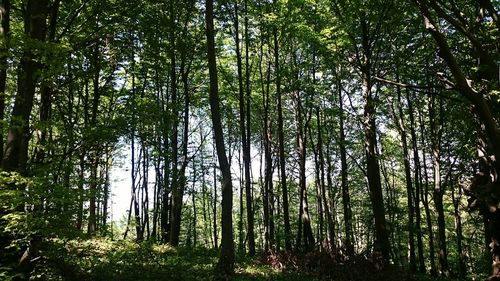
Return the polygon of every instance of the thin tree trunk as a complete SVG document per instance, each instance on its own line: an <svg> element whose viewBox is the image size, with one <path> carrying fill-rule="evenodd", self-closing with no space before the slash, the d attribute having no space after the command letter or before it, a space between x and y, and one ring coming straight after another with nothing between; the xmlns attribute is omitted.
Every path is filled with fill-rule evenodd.
<svg viewBox="0 0 500 281"><path fill-rule="evenodd" d="M97 223L96 204L98 192L98 169L100 157L100 152L96 143L92 144L93 148L89 155L91 163L91 171L89 189L89 212L87 230L88 234L92 236L95 235L97 228ZM90 125L95 128L97 122L97 118L99 111L99 104L101 92L99 84L100 82L100 67L99 44L97 41L92 54L93 76L93 94L92 109ZM98 14L96 17L96 27L98 20Z"/></svg>
<svg viewBox="0 0 500 281"><path fill-rule="evenodd" d="M193 244L196 248L198 239L197 234L197 217L196 198L196 192L195 185L197 180L196 177L197 177L196 172L196 166L194 162L193 163L192 167L193 173L193 178L191 194L192 195L193 215L192 232L193 230Z"/></svg>
<svg viewBox="0 0 500 281"><path fill-rule="evenodd" d="M217 218L217 171L217 167L215 162L213 164L213 185L214 189L212 206L213 216L213 244L214 248L218 249L218 239ZM215 142L213 144L213 159L215 160L216 153Z"/></svg>
<svg viewBox="0 0 500 281"><path fill-rule="evenodd" d="M171 116L172 122L172 129L170 145L171 143L172 173L171 187L172 193L170 221L169 242L172 246L177 246L179 242L180 220L180 213L182 209L180 205L182 202L182 196L180 196L180 174L178 166L178 130L179 120L178 116L179 110L179 103L177 89L176 38L175 32L176 28L176 18L175 1L171 1L169 14L170 22L170 33L169 37L170 43L170 85L172 108Z"/></svg>
<svg viewBox="0 0 500 281"><path fill-rule="evenodd" d="M250 148L246 146L248 145L247 127L250 123L246 119L248 113L245 110L245 103L243 81L244 77L242 72L243 68L242 63L242 58L240 48L239 21L239 17L238 0L235 3L235 20L234 24L235 30L235 38L237 62L238 81L239 91L239 112L240 116L239 120L241 140L243 155L246 199L247 215L247 235L249 250L249 255L251 256L255 255L254 221L254 216L253 212L251 188L250 169ZM245 54L246 63L248 63L248 53ZM247 36L246 29L247 29L246 20L245 21L245 36ZM245 39L245 47L247 43ZM248 72L248 68L246 68L246 72Z"/></svg>
<svg viewBox="0 0 500 281"><path fill-rule="evenodd" d="M49 128L48 123L51 117L51 111L53 90L51 86L46 82L42 84L41 91L41 100L39 116L40 122L44 125L41 131L40 137L35 155L35 160L38 164L42 164L45 160L46 152L46 147ZM50 13L48 31L48 35L46 41L50 43L54 42L56 33L57 21L60 0L57 0L53 2L50 9ZM43 65L42 68L48 68L48 65ZM53 59L49 57L48 60Z"/></svg>
<svg viewBox="0 0 500 281"><path fill-rule="evenodd" d="M415 197L415 209L414 207L416 220L415 221L417 241L418 263L418 268L419 272L425 272L425 261L423 251L423 243L421 223L421 211L420 206L422 187L422 175L420 163L420 159L418 149L418 141L415 128L416 127L415 122L413 106L413 103L409 93L410 92L406 92L406 97L408 104L409 110L410 126L411 140L413 148L414 167ZM433 262L431 260L431 265ZM425 157L424 162L425 164Z"/></svg>
<svg viewBox="0 0 500 281"><path fill-rule="evenodd" d="M372 85L371 78L371 64L370 59L371 53L367 23L365 19L361 20L362 34L362 41L364 61L361 68L362 76L362 89L365 101L364 114L365 151L366 155L368 183L373 212L375 219L375 232L376 236L375 245L375 251L380 251L386 261L390 260L390 246L383 198L379 164L376 152L377 140L376 136L375 107L371 89Z"/></svg>
<svg viewBox="0 0 500 281"><path fill-rule="evenodd" d="M442 102L440 102L439 108L439 113L436 113L436 106L434 97L431 97L431 100L429 108L429 116L432 135L431 143L432 147L432 159L434 174L434 192L433 194L434 202L438 218L437 217L438 227L438 242L439 250L438 255L441 275L445 276L449 276L448 256L446 241L446 227L444 214L443 197L444 191L441 182L440 154L442 123Z"/></svg>
<svg viewBox="0 0 500 281"><path fill-rule="evenodd" d="M397 118L397 122L400 135L404 161L405 178L406 184L408 203L408 240L409 260L410 272L416 272L417 268L416 264L415 245L415 239L414 230L415 232L414 215L415 213L413 200L420 200L414 194L411 175L411 170L406 133L405 125L404 120L404 115L402 107L401 90L398 86L397 90L398 98L397 102L398 106L398 117L396 117L396 113L394 111L395 118ZM415 181L419 180L416 177Z"/></svg>
<svg viewBox="0 0 500 281"><path fill-rule="evenodd" d="M283 118L282 100L281 93L281 75L280 71L279 50L279 46L277 30L278 29L274 29L274 49L276 84L277 107L278 115L278 131L279 155L280 177L280 181L282 193L283 216L284 220L284 229L285 249L289 251L292 249L291 238L291 232L289 212L288 189L287 185L286 170L286 163L284 145Z"/></svg>
<svg viewBox="0 0 500 281"><path fill-rule="evenodd" d="M300 199L299 210L299 228L296 246L298 250L302 248L301 240L302 241L301 227L303 229L304 247L305 250L309 250L314 247L315 241L311 225L311 219L309 213L307 196L306 175L306 140L304 131L308 126L308 120L304 125L303 119L302 104L299 92L296 92L296 108L297 128L298 130L297 137L299 164L299 186L300 194L299 201Z"/></svg>
<svg viewBox="0 0 500 281"><path fill-rule="evenodd" d="M78 198L77 217L76 226L77 230L81 231L83 226L83 220L84 198L84 187L85 159L85 155L83 151L82 151L79 156L79 171L78 192Z"/></svg>
<svg viewBox="0 0 500 281"><path fill-rule="evenodd" d="M344 116L343 103L341 82L339 79L337 87L339 102L339 108L340 112L339 117L339 143L341 163L341 175L342 197L344 216L345 238L346 251L348 256L352 257L354 254L354 238L352 222L352 212L350 204L350 195L348 183L348 167L347 162L346 141L344 125Z"/></svg>
<svg viewBox="0 0 500 281"><path fill-rule="evenodd" d="M0 4L0 19L1 23L0 36L0 159L3 159L4 145L4 124L6 101L6 88L7 76L8 64L9 52L10 30L10 9L11 7L10 0L3 0Z"/></svg>
<svg viewBox="0 0 500 281"><path fill-rule="evenodd" d="M209 98L210 104L211 114L218 159L222 174L222 236L221 251L218 263L216 269L219 276L227 276L232 274L234 270L234 254L232 216L232 203L233 195L230 166L226 154L219 103L219 96L215 46L213 7L213 0L206 0L206 27L208 64L210 80L210 94Z"/></svg>
<svg viewBox="0 0 500 281"><path fill-rule="evenodd" d="M424 206L426 217L426 221L429 234L428 242L429 246L429 258L431 267L430 272L431 276L437 276L437 272L435 260L434 232L433 231L431 214L429 204L428 193L429 195L429 179L427 165L427 159L425 147L425 125L423 119L423 114L419 110L419 116L421 135L421 141L423 160L422 159L423 167L423 173L425 180L425 190L422 190L421 196L421 200ZM422 176L419 176L420 181L419 183L422 187ZM415 162L416 166L420 167L420 162ZM412 114L412 109L409 113ZM416 145L413 146L416 147Z"/></svg>
<svg viewBox="0 0 500 281"><path fill-rule="evenodd" d="M177 174L177 179L175 188L173 190L173 201L171 221L171 234L170 243L175 246L179 245L179 240L181 224L182 206L182 201L186 184L186 169L189 162L188 156L189 128L189 111L191 96L189 86L189 65L186 69L185 62L186 64L186 58L184 55L181 62L181 76L183 84L184 98L183 125L182 156L181 166Z"/></svg>
<svg viewBox="0 0 500 281"><path fill-rule="evenodd" d="M249 53L250 38L248 32L249 29L248 24L248 1L244 0L245 16L244 21L245 43L245 69L246 103L246 141L246 145L244 148L245 179L246 205L247 206L248 234L249 256L255 255L254 219L253 194L250 171L251 173L251 149L250 145L251 133L250 129L251 119L251 114L250 110L251 106L250 72Z"/></svg>
<svg viewBox="0 0 500 281"><path fill-rule="evenodd" d="M454 208L455 226L455 230L457 238L457 243L458 265L458 274L461 279L465 278L467 273L466 260L466 255L463 249L463 240L462 223L462 219L460 213L460 203L462 196L462 190L459 186L458 191L458 196L455 195L455 188L451 188L452 194L452 199Z"/></svg>
<svg viewBox="0 0 500 281"><path fill-rule="evenodd" d="M330 209L328 202L326 189L325 182L325 158L323 152L323 146L322 127L320 111L319 107L316 108L317 128L318 149L319 165L319 169L320 173L319 177L319 181L321 189L321 194L322 200L323 208L325 212L328 224L328 235L330 247L334 248L336 247L335 242L335 227L333 218ZM334 208L334 206L331 207Z"/></svg>

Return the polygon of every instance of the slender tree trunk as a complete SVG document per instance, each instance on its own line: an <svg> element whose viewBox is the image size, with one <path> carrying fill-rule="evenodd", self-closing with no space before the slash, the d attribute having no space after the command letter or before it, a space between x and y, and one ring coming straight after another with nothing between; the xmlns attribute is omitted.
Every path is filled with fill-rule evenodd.
<svg viewBox="0 0 500 281"><path fill-rule="evenodd" d="M82 151L79 156L79 171L78 192L78 200L77 215L76 226L77 230L81 231L83 226L83 220L84 198L84 184L85 162L85 155L83 151Z"/></svg>
<svg viewBox="0 0 500 281"><path fill-rule="evenodd" d="M240 149L238 155L238 163L240 176L239 179L239 211L238 232L239 232L238 239L238 251L241 253L245 253L245 238L243 232L244 232L243 228L244 220L244 178L243 180L244 174L244 169L242 161L242 149Z"/></svg>
<svg viewBox="0 0 500 281"><path fill-rule="evenodd" d="M289 251L292 249L291 238L291 234L289 212L288 189L287 184L286 171L286 167L284 143L283 120L282 98L281 95L281 75L280 71L279 50L279 46L277 30L276 28L274 31L274 54L275 60L276 92L277 100L278 122L279 161L280 171L280 181L282 193L283 210L285 242L285 249Z"/></svg>
<svg viewBox="0 0 500 281"><path fill-rule="evenodd" d="M365 101L364 114L365 151L366 155L368 183L373 212L375 219L375 232L376 236L375 245L375 251L380 251L386 261L390 260L390 246L385 213L378 157L376 153L377 140L376 136L375 107L371 89L372 85L371 76L371 64L370 60L371 52L371 48L369 40L368 27L364 18L361 23L363 33L362 39L364 62L361 68L362 76L362 89Z"/></svg>
<svg viewBox="0 0 500 281"><path fill-rule="evenodd" d="M106 227L108 216L108 204L110 192L110 169L112 156L109 148L106 148L104 168L104 175L105 177L104 182L103 199L103 203L101 220L101 224L106 228L103 229L107 229Z"/></svg>
<svg viewBox="0 0 500 281"><path fill-rule="evenodd" d="M48 123L51 117L51 111L53 90L49 82L44 82L46 83L42 83L41 92L41 100L39 116L39 120L42 126L40 137L35 155L35 160L38 164L42 164L45 160L47 139L49 131ZM48 35L46 41L50 43L54 42L56 33L57 21L60 0L57 0L52 3L50 10L50 13L48 31ZM45 69L49 67L48 65L42 65L42 68ZM49 62L52 58L48 57L47 59Z"/></svg>
<svg viewBox="0 0 500 281"><path fill-rule="evenodd" d="M207 207L208 209L209 204L207 204L207 197L208 195L206 183L206 173L204 161L203 147L203 145L200 153L202 174L202 200L203 220L203 224L204 228L203 231L205 239L205 243L204 244L207 249L208 247L208 241L207 237L211 237L211 236L208 231L208 227L207 227L210 223L209 212L207 212ZM200 134L202 137L203 131L204 130L200 130Z"/></svg>
<svg viewBox="0 0 500 281"><path fill-rule="evenodd" d="M220 167L222 174L222 236L221 251L216 271L221 276L227 276L232 274L234 270L234 254L232 216L232 203L233 195L230 166L226 154L219 103L218 82L216 60L214 27L213 8L213 0L206 0L206 27L208 64L210 80L210 94L209 98L210 104L212 122L218 158Z"/></svg>
<svg viewBox="0 0 500 281"><path fill-rule="evenodd" d="M446 241L446 227L444 214L443 197L444 191L441 182L440 154L442 123L442 109L439 109L439 113L436 113L436 106L434 97L432 97L429 108L429 116L432 135L431 146L432 144L432 159L434 174L434 192L433 194L434 202L438 218L437 217L438 227L438 240L439 250L438 255L441 275L445 276L449 275L448 255ZM439 107L442 108L442 103Z"/></svg>
<svg viewBox="0 0 500 281"><path fill-rule="evenodd" d="M0 19L1 23L0 34L0 159L3 159L4 145L4 124L6 101L6 86L7 78L8 62L9 52L10 30L10 9L11 7L10 0L3 0L0 4Z"/></svg>
<svg viewBox="0 0 500 281"><path fill-rule="evenodd" d="M263 106L264 110L263 125L263 134L264 156L265 163L264 182L263 202L265 239L265 250L268 250L274 246L274 231L273 210L273 200L272 196L273 192L273 183L272 179L274 170L273 165L271 148L272 144L272 132L271 128L272 124L270 118L270 99L269 95L270 89L269 90L270 82L270 62L268 65L266 73L266 78L264 79L262 63L264 55L264 38L261 39L259 62L259 69L261 84L261 89L263 97Z"/></svg>
<svg viewBox="0 0 500 281"><path fill-rule="evenodd" d="M214 248L218 249L218 239L217 218L217 196L218 198L217 191L217 167L215 162L213 164L213 185L214 189L212 206L213 216L213 242ZM215 160L216 153L215 142L213 144L213 159Z"/></svg>
<svg viewBox="0 0 500 281"><path fill-rule="evenodd" d="M457 238L457 242L458 264L458 275L461 279L465 279L467 272L466 259L466 255L463 249L463 241L462 222L462 218L460 214L460 209L459 207L462 196L462 192L461 188L458 188L458 196L455 195L455 188L451 188L452 194L452 199L454 208L455 226L455 230Z"/></svg>
<svg viewBox="0 0 500 281"><path fill-rule="evenodd" d="M427 159L425 147L425 127L423 119L423 115L419 110L419 119L421 134L421 143L423 159L422 161L423 165L423 173L425 180L425 190L422 190L421 196L421 200L424 206L426 217L426 222L429 234L428 242L429 248L429 258L431 267L430 272L431 276L437 276L435 258L434 234L433 230L431 214L429 204L428 193L429 195L429 179L426 159ZM419 185L422 186L422 176L418 176L420 180ZM420 167L420 162L415 162L416 167ZM410 112L410 118L412 115L412 109ZM414 145L415 150L416 145Z"/></svg>
<svg viewBox="0 0 500 281"><path fill-rule="evenodd" d="M251 187L250 170L250 148L246 146L248 145L247 127L249 123L246 119L247 113L245 110L245 99L244 95L245 91L243 85L243 73L242 58L240 48L239 21L239 17L238 0L235 3L235 38L237 62L238 81L239 91L239 110L240 118L239 123L243 155L246 199L247 215L247 235L249 250L249 255L251 256L255 255L254 221L254 216L253 212ZM248 64L248 53L245 54L246 62ZM247 36L246 29L246 19L245 22L245 36ZM248 72L248 67L245 71ZM245 44L246 46L246 39Z"/></svg>
<svg viewBox="0 0 500 281"><path fill-rule="evenodd" d="M89 212L87 230L88 234L92 236L95 235L97 228L97 213L96 215L97 208L96 204L98 192L98 169L100 157L100 153L97 143L92 143L93 148L89 155L91 159L91 171L89 189ZM93 93L92 110L90 124L94 128L97 124L97 118L99 111L99 104L101 93L99 84L100 82L100 69L99 42L97 41L94 48L92 56L93 74ZM96 25L97 27L98 15L96 17Z"/></svg>
<svg viewBox="0 0 500 281"><path fill-rule="evenodd" d="M189 85L189 66L187 70L185 65L187 57L183 56L180 69L182 78L184 95L183 125L182 156L181 166L178 172L177 179L177 183L175 189L173 189L173 201L171 221L170 243L175 246L179 245L179 240L181 224L182 206L182 201L186 184L186 169L189 162L188 156L189 128L189 108L191 99Z"/></svg>
<svg viewBox="0 0 500 281"><path fill-rule="evenodd" d="M418 261L419 262L418 267L419 272L425 272L425 263L423 252L423 245L421 225L420 199L420 195L422 188L422 180L420 164L420 158L418 150L416 130L415 129L415 120L414 116L413 103L411 98L409 92L407 92L406 97L408 104L409 110L410 128L411 140L413 148L414 171L415 193L415 209L414 207L416 219L415 223L415 227L417 239Z"/></svg>
<svg viewBox="0 0 500 281"><path fill-rule="evenodd" d="M196 167L195 163L193 162L192 168L193 172L193 179L191 192L192 197L193 213L193 221L192 225L193 237L193 244L196 248L197 244L197 232L197 217L196 198L196 193L195 185L197 180Z"/></svg>
<svg viewBox="0 0 500 281"><path fill-rule="evenodd" d="M323 128L321 121L320 109L319 106L316 109L317 133L317 138L318 142L317 145L319 165L318 166L319 171L319 175L318 181L320 186L321 196L322 201L318 203L323 205L323 209L325 213L327 221L328 231L328 236L330 247L335 248L335 227L333 218L329 207L326 189L325 182L325 159L323 151L323 138L322 134Z"/></svg>
<svg viewBox="0 0 500 281"><path fill-rule="evenodd" d="M302 248L301 240L302 241L301 227L303 229L304 247L305 250L309 250L314 247L315 241L311 225L311 219L309 213L307 196L306 173L306 140L304 131L308 126L309 121L304 124L302 106L301 97L299 96L299 92L296 92L296 108L297 128L298 130L297 137L299 164L299 187L300 193L299 198L300 202L299 207L299 228L296 246L298 250Z"/></svg>
<svg viewBox="0 0 500 281"><path fill-rule="evenodd" d="M182 197L179 196L181 187L180 184L180 174L178 166L179 159L178 154L178 130L179 120L178 116L179 110L179 103L177 89L176 38L175 31L176 24L175 19L176 15L175 4L176 1L170 1L170 33L169 37L170 43L170 86L172 107L172 111L171 115L172 119L171 138L170 145L171 143L172 170L171 191L172 189L171 211L170 218L169 243L174 246L177 246L179 242L180 218L181 207L178 203L182 203Z"/></svg>
<svg viewBox="0 0 500 281"><path fill-rule="evenodd" d="M405 178L407 191L408 205L408 229L409 237L408 235L409 264L411 272L416 272L417 268L416 265L415 244L414 229L415 231L414 216L414 205L413 200L420 200L414 195L412 182L410 161L408 151L408 147L404 119L404 115L402 107L401 91L399 87L397 88L398 100L398 112L399 116L397 119L398 128L401 136L401 140L404 162Z"/></svg>
<svg viewBox="0 0 500 281"><path fill-rule="evenodd" d="M351 257L354 255L354 238L352 222L352 212L350 204L350 195L348 183L348 167L347 162L346 141L344 125L344 116L343 103L341 82L339 79L337 87L338 88L339 108L340 112L339 117L339 144L341 163L341 174L342 198L344 215L345 235L345 242L347 255Z"/></svg>
<svg viewBox="0 0 500 281"><path fill-rule="evenodd" d="M253 196L250 171L251 171L251 156L250 145L251 133L250 129L251 119L251 114L250 110L251 106L250 72L249 51L250 38L248 32L248 5L247 0L244 1L245 15L244 23L245 41L245 75L246 97L246 144L244 148L245 182L246 203L247 209L248 231L248 237L249 255L252 256L255 254L254 219Z"/></svg>
<svg viewBox="0 0 500 281"><path fill-rule="evenodd" d="M163 181L160 168L161 166L161 158L159 153L154 160L155 178L154 190L153 205L153 222L151 236L155 241L160 241L158 234L158 221L160 209L160 205L161 199L160 201L161 189L161 182ZM161 143L161 139L157 138L157 144Z"/></svg>

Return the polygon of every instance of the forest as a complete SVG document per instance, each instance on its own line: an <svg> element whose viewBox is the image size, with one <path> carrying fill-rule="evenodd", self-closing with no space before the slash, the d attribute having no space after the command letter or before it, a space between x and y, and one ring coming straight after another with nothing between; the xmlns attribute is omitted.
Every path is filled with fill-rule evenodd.
<svg viewBox="0 0 500 281"><path fill-rule="evenodd" d="M500 65L500 1L494 0L136 0L0 0L0 280L471 280L500 280L500 162ZM127 207L127 212L117 212L117 204Z"/></svg>

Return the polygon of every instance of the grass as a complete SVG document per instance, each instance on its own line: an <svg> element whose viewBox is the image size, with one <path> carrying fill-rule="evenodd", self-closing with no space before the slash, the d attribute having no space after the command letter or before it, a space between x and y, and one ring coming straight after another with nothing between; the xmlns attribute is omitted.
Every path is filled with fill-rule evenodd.
<svg viewBox="0 0 500 281"><path fill-rule="evenodd" d="M46 242L40 253L40 258L36 261L30 280L79 281L107 281L118 280L122 281L175 280L187 281L192 280L214 280L214 269L218 259L218 251L213 249L181 247L174 248L168 245L159 245L147 242L137 243L128 240L114 241L102 238L86 240L66 240L54 239ZM426 281L435 280L450 281L455 279L439 279L424 275L411 275L403 268L390 266L382 270L376 270L377 260L360 258L347 262L336 262L323 252L314 252L306 254L277 253L263 257L256 257L252 258L244 255L237 255L234 274L229 280L257 280L310 281L314 280L357 281L365 280L408 281ZM285 267L291 271L276 269Z"/></svg>
<svg viewBox="0 0 500 281"><path fill-rule="evenodd" d="M146 242L140 244L129 241L113 241L105 239L95 239L91 240L51 240L41 252L42 259L38 261L30 280L91 280L100 281L119 280L123 281L142 280L214 280L214 267L217 261L218 254L216 250L201 248L192 248L182 247L174 248L167 245L158 245ZM230 280L315 280L312 276L282 272L248 257L238 257L234 275Z"/></svg>

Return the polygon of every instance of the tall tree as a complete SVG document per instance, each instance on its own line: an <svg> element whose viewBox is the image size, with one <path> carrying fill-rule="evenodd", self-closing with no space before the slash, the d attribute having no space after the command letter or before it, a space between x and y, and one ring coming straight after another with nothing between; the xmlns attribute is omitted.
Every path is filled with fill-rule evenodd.
<svg viewBox="0 0 500 281"><path fill-rule="evenodd" d="M283 121L283 112L281 86L281 76L279 44L277 28L273 29L274 43L274 53L276 90L278 122L278 142L279 156L280 178L280 182L282 193L283 214L284 224L285 245L285 249L290 251L292 249L291 240L291 231L289 213L289 204L287 180L286 165L284 142Z"/></svg>
<svg viewBox="0 0 500 281"><path fill-rule="evenodd" d="M375 117L376 112L373 97L372 88L373 84L371 75L372 67L371 57L372 55L372 43L369 31L369 24L362 15L360 20L362 41L361 68L362 89L364 100L364 118L363 122L365 138L365 149L367 168L368 187L370 191L370 195L375 221L375 231L376 239L375 244L376 250L381 252L385 260L390 260L390 247L388 231L385 216L385 212L380 173L380 168L376 151L377 142Z"/></svg>
<svg viewBox="0 0 500 281"><path fill-rule="evenodd" d="M401 144L403 153L405 176L406 185L408 201L408 237L409 263L411 272L416 272L417 268L416 265L415 244L415 240L414 205L413 200L420 200L414 194L412 181L411 174L411 170L408 145L404 120L404 115L402 107L401 90L399 86L397 90L398 116L394 111L397 127L401 137Z"/></svg>
<svg viewBox="0 0 500 281"><path fill-rule="evenodd" d="M222 174L222 179L221 183L222 189L222 235L221 252L217 266L217 270L220 276L226 276L232 274L234 267L234 249L233 240L232 217L232 201L233 195L230 166L226 154L221 118L219 100L218 77L217 70L215 44L214 17L214 0L206 0L206 24L207 52L210 81L210 94L209 99L210 103L211 115L218 160Z"/></svg>
<svg viewBox="0 0 500 281"><path fill-rule="evenodd" d="M337 88L339 103L339 144L341 163L341 178L342 200L344 216L345 240L347 255L352 256L354 255L354 244L353 246L354 239L351 204L349 188L348 184L348 166L347 162L346 141L344 123L344 112L341 79L337 83Z"/></svg>
<svg viewBox="0 0 500 281"><path fill-rule="evenodd" d="M1 168L9 170L25 172L26 166L28 159L28 146L30 139L29 122L34 100L36 87L40 77L41 61L42 48L46 38L47 28L47 17L49 13L50 5L50 1L46 0L29 0L24 11L24 32L30 40L27 44L34 44L24 49L19 66L18 77L18 87L11 116L11 120L5 145Z"/></svg>
<svg viewBox="0 0 500 281"><path fill-rule="evenodd" d="M240 120L239 120L241 140L243 155L245 184L247 219L247 235L249 251L249 255L251 256L255 255L254 221L253 205L252 198L250 172L250 148L246 146L249 144L247 133L247 127L249 124L249 120L247 120L247 114L245 104L245 91L243 83L244 82L241 50L240 46L239 17L239 11L238 0L235 3L235 20L234 24L235 34L235 39L237 62L238 83L239 95L239 108ZM246 22L246 8L245 11L245 37L247 36L246 29L247 29ZM248 55L246 52L245 59ZM245 63L248 63L247 59Z"/></svg>
<svg viewBox="0 0 500 281"><path fill-rule="evenodd" d="M5 117L6 95L6 86L7 78L9 45L10 33L10 0L3 0L0 4L0 19L1 23L0 32L0 41L1 39L0 48L0 122L2 122L0 125L0 159L3 159L4 133L4 126L3 122Z"/></svg>

